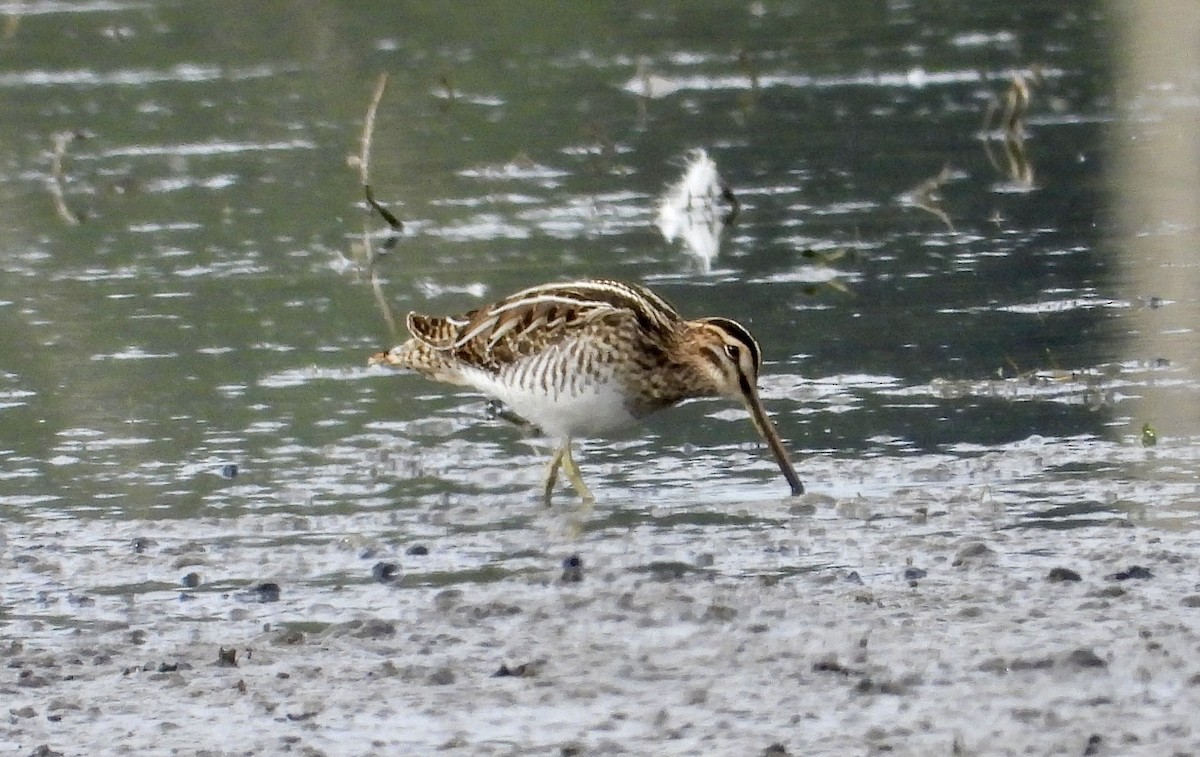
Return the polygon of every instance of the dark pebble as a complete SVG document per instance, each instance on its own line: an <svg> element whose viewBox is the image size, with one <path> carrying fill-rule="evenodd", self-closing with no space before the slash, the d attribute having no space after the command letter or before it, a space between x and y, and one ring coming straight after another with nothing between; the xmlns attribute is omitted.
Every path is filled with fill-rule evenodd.
<svg viewBox="0 0 1200 757"><path fill-rule="evenodd" d="M857 571L851 571L845 575L844 579L849 582L858 585L863 585L863 581L860 575Z"/></svg>
<svg viewBox="0 0 1200 757"><path fill-rule="evenodd" d="M1113 580L1120 581L1134 579L1151 579L1153 575L1150 570L1140 566L1135 565L1125 570L1106 576L1106 580Z"/></svg>
<svg viewBox="0 0 1200 757"><path fill-rule="evenodd" d="M399 567L395 563L389 562L378 562L372 568L372 577L377 581L381 583L388 583L395 579Z"/></svg>
<svg viewBox="0 0 1200 757"><path fill-rule="evenodd" d="M131 546L134 552L139 554L144 553L147 549L155 544L154 540L147 537L138 536L134 538L131 543Z"/></svg>
<svg viewBox="0 0 1200 757"><path fill-rule="evenodd" d="M789 757L790 754L784 745L780 743L773 743L764 749L762 753L762 757Z"/></svg>
<svg viewBox="0 0 1200 757"><path fill-rule="evenodd" d="M1098 734L1092 734L1088 739L1083 752L1084 757L1093 757L1100 754L1102 749L1103 741L1102 737Z"/></svg>
<svg viewBox="0 0 1200 757"><path fill-rule="evenodd" d="M562 566L563 570L561 580L564 583L570 583L581 582L583 579L583 562L579 555L570 555L562 561Z"/></svg>
<svg viewBox="0 0 1200 757"><path fill-rule="evenodd" d="M909 567L905 569L903 576L905 581L916 581L927 576L927 570L913 567Z"/></svg>
<svg viewBox="0 0 1200 757"><path fill-rule="evenodd" d="M818 661L812 665L813 672L833 673L845 676L851 675L854 672L840 664L835 658L827 658Z"/></svg>
<svg viewBox="0 0 1200 757"><path fill-rule="evenodd" d="M181 584L186 588L196 588L201 582L201 578L199 574L195 572L192 572L185 575L181 580Z"/></svg>
<svg viewBox="0 0 1200 757"><path fill-rule="evenodd" d="M237 667L237 652L235 648L228 648L220 647L216 664L220 667Z"/></svg>
<svg viewBox="0 0 1200 757"><path fill-rule="evenodd" d="M1081 648L1073 651L1067 656L1066 662L1073 666L1081 668L1102 668L1107 667L1107 662L1097 655L1090 649Z"/></svg>
<svg viewBox="0 0 1200 757"><path fill-rule="evenodd" d="M55 750L45 744L42 744L35 748L29 755L29 757L64 757L63 753Z"/></svg>
<svg viewBox="0 0 1200 757"><path fill-rule="evenodd" d="M281 588L277 583L271 582L264 582L257 585L251 590L250 594L256 597L259 602L266 603L279 601L281 594Z"/></svg>
<svg viewBox="0 0 1200 757"><path fill-rule="evenodd" d="M224 464L220 470L220 475L226 479L235 479L239 471L237 464Z"/></svg>
<svg viewBox="0 0 1200 757"><path fill-rule="evenodd" d="M515 674L512 669L508 668L507 664L502 663L499 669L491 677L507 677L514 676Z"/></svg>
<svg viewBox="0 0 1200 757"><path fill-rule="evenodd" d="M234 598L244 602L275 602L280 601L280 596L284 590L280 588L280 584L270 581L264 581L244 591L234 594Z"/></svg>
<svg viewBox="0 0 1200 757"><path fill-rule="evenodd" d="M1080 574L1071 569L1060 567L1055 567L1050 570L1047 576L1047 580L1051 582L1077 582L1082 580Z"/></svg>
<svg viewBox="0 0 1200 757"><path fill-rule="evenodd" d="M429 551L427 547L423 545L418 544L410 546L406 550L406 555L417 556L425 556L429 554Z"/></svg>
<svg viewBox="0 0 1200 757"><path fill-rule="evenodd" d="M501 665L497 672L492 675L492 677L532 677L536 676L540 664L532 662L517 665L511 668L504 664Z"/></svg>
<svg viewBox="0 0 1200 757"><path fill-rule="evenodd" d="M318 715L315 711L306 711L294 714L292 713L286 713L285 716L288 721L293 722L304 722Z"/></svg>

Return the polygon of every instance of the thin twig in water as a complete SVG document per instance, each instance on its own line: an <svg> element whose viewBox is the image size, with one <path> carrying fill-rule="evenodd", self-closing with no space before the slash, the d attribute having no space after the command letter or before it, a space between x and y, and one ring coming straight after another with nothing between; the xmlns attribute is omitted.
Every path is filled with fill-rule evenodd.
<svg viewBox="0 0 1200 757"><path fill-rule="evenodd" d="M364 128L360 140L360 153L358 163L361 184L369 185L369 169L370 155L375 121L378 107L387 84L387 73L381 73L377 80L364 122Z"/></svg>
<svg viewBox="0 0 1200 757"><path fill-rule="evenodd" d="M1036 67L1029 73L1029 79L1019 72L1015 74L1004 96L1002 106L1000 98L991 98L985 113L983 125L983 147L989 162L997 172L1004 174L1015 188L1030 190L1035 189L1034 170L1025 147L1025 134L1026 116L1031 101L1033 85L1041 81L1040 70ZM993 148L993 141L1003 144L1005 161L1002 165Z"/></svg>
<svg viewBox="0 0 1200 757"><path fill-rule="evenodd" d="M395 245L403 228L401 222L375 199L370 183L370 153L377 110L387 84L387 73L381 73L377 81L368 109L360 142L360 153L357 161L366 203L388 223L393 232L384 243L383 250L388 250ZM363 240L366 264L373 295L391 334L395 336L398 332L395 316L385 296L375 266L375 253L372 245L370 229L364 225Z"/></svg>
<svg viewBox="0 0 1200 757"><path fill-rule="evenodd" d="M381 73L377 81L364 123L364 128L360 143L359 169L361 182L368 205L377 212L388 224L396 236L399 234L403 227L401 222L375 199L369 177L370 155L375 121L378 107L387 84L387 73ZM395 244L395 235L385 245L386 250Z"/></svg>
<svg viewBox="0 0 1200 757"><path fill-rule="evenodd" d="M935 176L925 180L908 192L904 193L901 197L902 202L935 215L945 224L950 232L956 232L955 228L948 214L940 207L941 201L938 191L952 176L951 168L947 165Z"/></svg>
<svg viewBox="0 0 1200 757"><path fill-rule="evenodd" d="M53 135L54 149L52 157L50 191L58 215L69 225L79 225L83 220L83 216L70 208L65 197L65 188L66 178L64 164L65 154L70 144L83 136L79 131L57 133Z"/></svg>

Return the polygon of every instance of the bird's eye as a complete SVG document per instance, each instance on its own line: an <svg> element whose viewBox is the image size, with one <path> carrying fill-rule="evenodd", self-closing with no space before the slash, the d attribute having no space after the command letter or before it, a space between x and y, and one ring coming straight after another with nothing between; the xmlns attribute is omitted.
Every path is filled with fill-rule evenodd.
<svg viewBox="0 0 1200 757"><path fill-rule="evenodd" d="M730 360L737 364L740 360L740 348L736 345L730 344L726 344L724 348L726 354Z"/></svg>

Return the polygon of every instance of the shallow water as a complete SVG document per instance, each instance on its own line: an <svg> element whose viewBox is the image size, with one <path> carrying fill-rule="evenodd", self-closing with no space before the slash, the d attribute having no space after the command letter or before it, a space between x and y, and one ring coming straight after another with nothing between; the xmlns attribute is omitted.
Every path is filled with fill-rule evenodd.
<svg viewBox="0 0 1200 757"><path fill-rule="evenodd" d="M1190 169L1199 77L1136 36L1188 33L1104 4L1053 3L924 9L903 2L844 8L777 3L594 3L585 8L398 7L391 3L253 3L231 18L188 3L0 3L0 433L0 541L4 562L0 634L42 644L79 627L143 627L134 604L171 620L159 640L185 639L193 623L227 619L238 592L265 580L281 582L286 603L255 622L334 624L380 608L372 563L399 558L410 608L434 587L503 594L556 571L567 554L614 562L616 572L719 554L718 581L797 579L810 574L892 576L906 560L929 563L920 533L1015 539L1005 563L1016 572L1041 570L1040 555L1068 556L1100 526L1129 525L1190 539L1198 512L1196 172ZM543 510L535 497L547 450L486 412L483 398L366 366L367 355L402 338L404 312L455 313L540 281L586 276L645 281L690 316L721 314L750 326L767 355L761 392L813 496L795 503L740 409L719 400L690 403L610 439L585 441L578 459L600 502L591 513ZM390 252L384 222L368 211L352 164L378 73L390 75L374 129L369 173L376 195L405 225ZM702 148L739 202L736 214L718 197L664 223L667 199ZM914 535L902 548L854 536L874 523ZM194 601L174 605L191 553L202 554ZM827 533L781 547L763 534ZM402 551L418 542L431 550L415 567ZM1008 106L1027 87L1028 106Z"/></svg>

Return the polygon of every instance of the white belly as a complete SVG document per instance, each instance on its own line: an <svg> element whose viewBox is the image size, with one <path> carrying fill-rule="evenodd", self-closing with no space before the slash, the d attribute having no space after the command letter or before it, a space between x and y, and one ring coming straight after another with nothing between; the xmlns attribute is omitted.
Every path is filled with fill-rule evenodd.
<svg viewBox="0 0 1200 757"><path fill-rule="evenodd" d="M567 343L515 363L496 374L476 368L463 368L462 377L474 388L502 402L515 413L539 427L547 436L563 439L601 434L633 423L638 419L630 410L628 393L614 376L610 365L595 373L573 369L579 363L575 350L585 349L578 343Z"/></svg>

